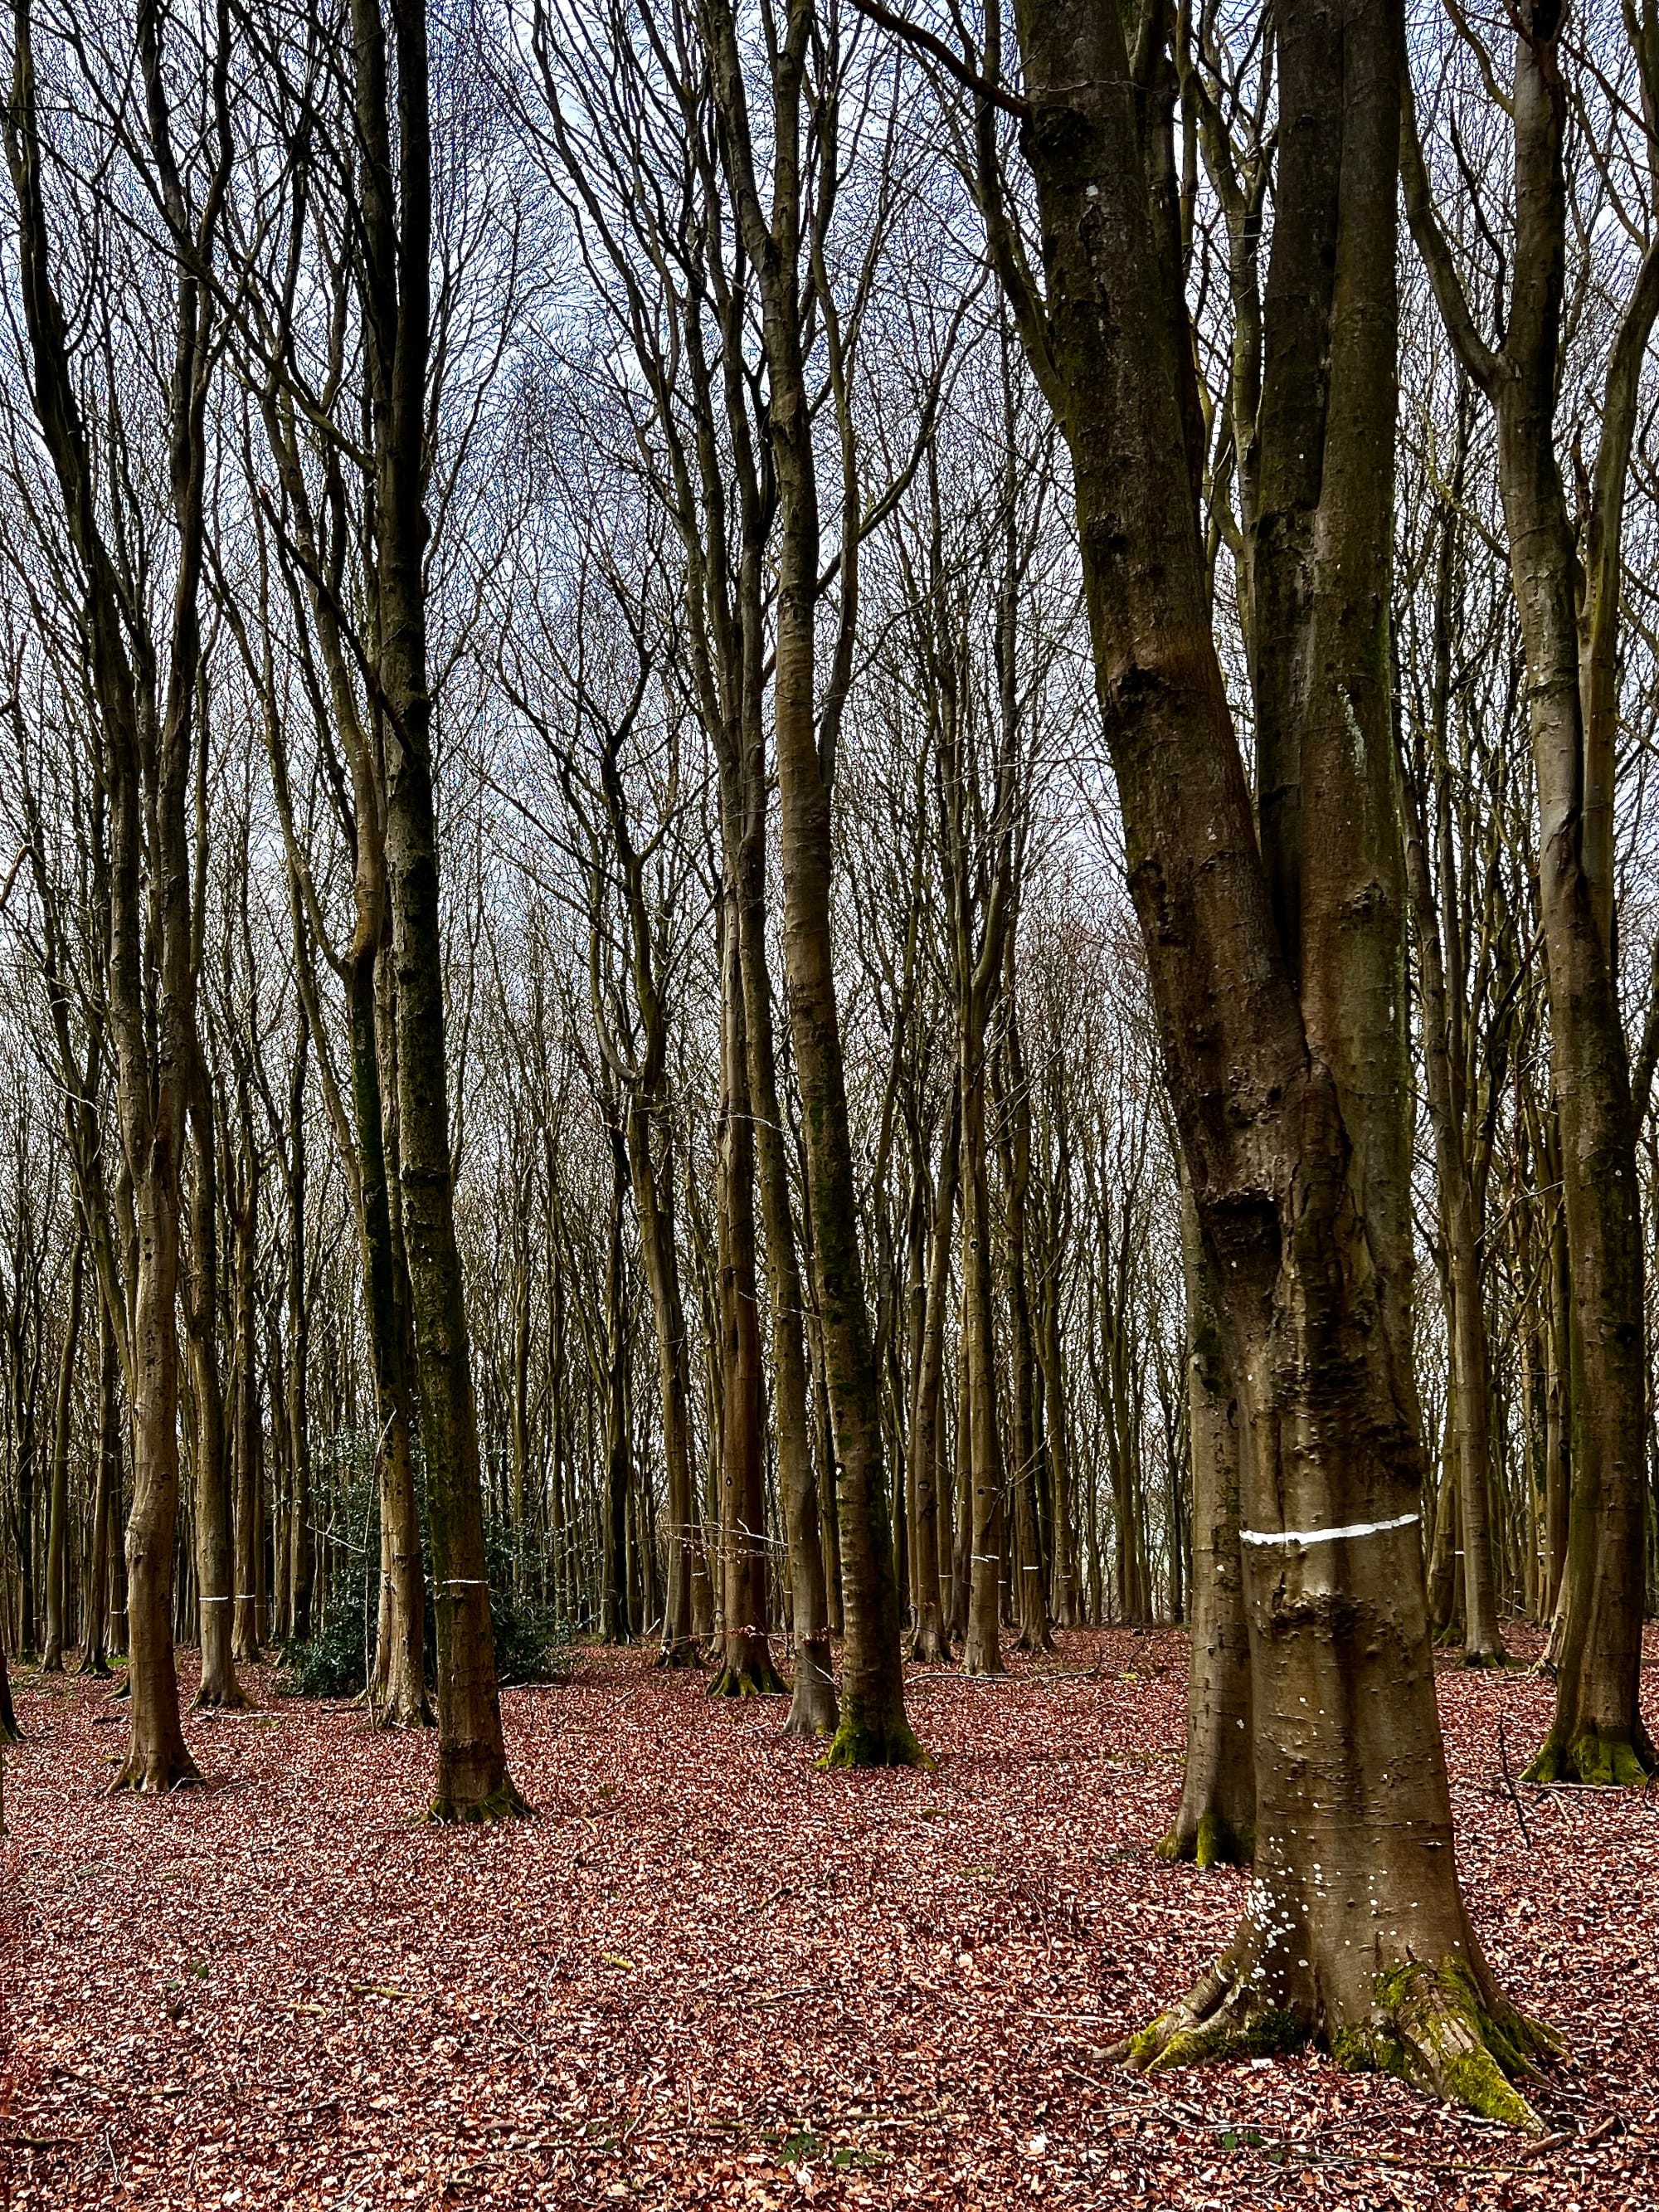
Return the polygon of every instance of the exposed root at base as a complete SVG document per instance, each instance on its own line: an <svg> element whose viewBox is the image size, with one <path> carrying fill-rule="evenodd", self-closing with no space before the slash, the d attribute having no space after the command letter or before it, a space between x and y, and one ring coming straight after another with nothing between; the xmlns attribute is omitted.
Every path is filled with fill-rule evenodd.
<svg viewBox="0 0 1659 2212"><path fill-rule="evenodd" d="M1559 2051L1559 2043L1548 2028L1506 2006L1496 2013L1486 2004L1468 1965L1459 1958L1431 1965L1414 1960L1377 1974L1370 2016L1360 2022L1318 2033L1312 2020L1271 2002L1224 1958L1217 1961L1187 1995L1139 2033L1112 2047L1107 2057L1148 2074L1198 2063L1279 2055L1316 2041L1348 2070L1387 2072L1449 2103L1526 2133L1540 2136L1543 2124L1516 2083L1533 2075L1535 2059Z"/></svg>
<svg viewBox="0 0 1659 2212"><path fill-rule="evenodd" d="M935 1762L927 1754L902 1715L875 1723L860 1711L855 1700L848 1699L844 1705L836 1735L817 1765L826 1770L908 1766L934 1771Z"/></svg>
<svg viewBox="0 0 1659 2212"><path fill-rule="evenodd" d="M423 1691L417 1698L402 1698L380 1705L366 1692L356 1701L368 1710L372 1728L381 1732L421 1729L435 1726L435 1717L430 1703Z"/></svg>
<svg viewBox="0 0 1659 2212"><path fill-rule="evenodd" d="M1659 1771L1653 1745L1639 1728L1634 1735L1608 1735L1589 1731L1571 1741L1553 1729L1522 1776L1522 1781L1543 1784L1566 1783L1601 1788L1644 1786Z"/></svg>
<svg viewBox="0 0 1659 2212"><path fill-rule="evenodd" d="M143 1753L130 1753L125 1763L109 1785L110 1794L165 1795L181 1789L206 1786L205 1778L187 1754L163 1758Z"/></svg>
<svg viewBox="0 0 1659 2212"><path fill-rule="evenodd" d="M255 1709L255 1701L234 1678L228 1686L203 1684L191 1703L191 1710L214 1710L226 1711L250 1711Z"/></svg>
<svg viewBox="0 0 1659 2212"><path fill-rule="evenodd" d="M441 1796L433 1801L424 1818L430 1825L454 1825L481 1824L533 1817L532 1809L509 1779L483 1799L461 1803Z"/></svg>
<svg viewBox="0 0 1659 2212"><path fill-rule="evenodd" d="M707 1694L711 1698L743 1698L785 1694L788 1687L768 1658L763 1664L750 1662L739 1667L725 1663L708 1685Z"/></svg>
<svg viewBox="0 0 1659 2212"><path fill-rule="evenodd" d="M1249 1867L1254 1862L1255 1841L1253 1824L1232 1822L1220 1814L1206 1810L1190 1826L1178 1816L1176 1823L1157 1845L1155 1856L1168 1863L1194 1863L1202 1871L1218 1866Z"/></svg>
<svg viewBox="0 0 1659 2212"><path fill-rule="evenodd" d="M663 1644L653 1663L656 1668L665 1670L699 1670L706 1662L693 1638L688 1635Z"/></svg>

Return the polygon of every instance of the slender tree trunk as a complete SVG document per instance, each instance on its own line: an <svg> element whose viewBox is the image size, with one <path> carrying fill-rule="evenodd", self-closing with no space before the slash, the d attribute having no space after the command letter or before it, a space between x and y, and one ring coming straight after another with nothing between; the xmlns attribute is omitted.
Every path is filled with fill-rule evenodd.
<svg viewBox="0 0 1659 2212"><path fill-rule="evenodd" d="M934 1193L920 1345L911 1412L908 1464L911 1478L913 1620L908 1656L924 1664L940 1665L949 1657L948 1631L941 1597L939 1467L942 1455L939 1418L946 1316L951 1285L951 1250L960 1146L959 1106L954 1092ZM945 1521L947 1549L951 1528L947 1503Z"/></svg>
<svg viewBox="0 0 1659 2212"><path fill-rule="evenodd" d="M42 1672L63 1672L65 1639L65 1589L68 1552L69 1465L75 1374L78 1354L83 1304L86 1242L83 1231L77 1230L70 1267L70 1292L53 1409L52 1452L46 1576L46 1633L41 1661Z"/></svg>
<svg viewBox="0 0 1659 2212"><path fill-rule="evenodd" d="M385 30L375 0L353 0L352 15L363 204L362 275L376 483L374 551L380 625L378 682L384 708L386 881L395 966L399 1184L431 1529L437 1649L439 1751L434 1819L491 1819L524 1809L507 1768L485 1567L478 1431L461 1266L455 1231L440 889L426 644L424 475L428 353L431 191L427 35L423 0L397 0L392 19L396 64L396 169Z"/></svg>
<svg viewBox="0 0 1659 2212"><path fill-rule="evenodd" d="M1540 818L1539 891L1574 1314L1574 1352L1584 1386L1573 1398L1573 1466L1555 1717L1529 1772L1534 1779L1638 1783L1659 1770L1659 1759L1638 1710L1646 1500L1645 1290L1630 1055L1620 1003L1612 902L1613 708L1609 682L1623 574L1618 550L1642 362L1659 307L1659 249L1647 251L1607 358L1602 428L1583 547L1569 512L1554 440L1568 232L1565 150L1570 106L1561 82L1559 41L1566 15L1555 0L1527 0L1514 19L1514 276L1504 343L1495 353L1480 338L1437 216L1413 129L1406 132L1406 204L1445 320L1464 365L1492 403L1498 433L1498 474L1528 680L1527 696Z"/></svg>
<svg viewBox="0 0 1659 2212"><path fill-rule="evenodd" d="M112 1500L119 1486L119 1369L113 1325L104 1297L99 1297L98 1456L90 1518L88 1567L84 1594L85 1616L79 1672L100 1677L108 1676L109 1600Z"/></svg>
<svg viewBox="0 0 1659 2212"><path fill-rule="evenodd" d="M1159 1856L1199 1864L1249 1864L1255 1844L1255 1786L1249 1639L1241 1544L1241 1413L1229 1376L1206 1255L1189 1185L1182 1178L1182 1235L1188 1320L1188 1395L1193 1483L1193 1564L1190 1663L1183 1788L1174 1825L1159 1846Z"/></svg>

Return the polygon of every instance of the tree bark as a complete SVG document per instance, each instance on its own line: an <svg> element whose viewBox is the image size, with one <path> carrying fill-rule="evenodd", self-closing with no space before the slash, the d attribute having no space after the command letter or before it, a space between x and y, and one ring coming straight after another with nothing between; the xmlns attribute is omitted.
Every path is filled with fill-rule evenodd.
<svg viewBox="0 0 1659 2212"><path fill-rule="evenodd" d="M1070 447L1099 702L1119 785L1129 867L1182 1143L1245 1427L1245 1571L1256 1732L1256 1876L1230 1947L1195 1988L1126 2047L1133 2063L1158 2066L1322 2036L1346 2063L1385 2066L1519 2125L1538 2124L1509 2078L1542 2039L1503 1998L1476 1943L1456 1881L1417 1535L1423 1468L1408 1367L1403 984L1387 645L1395 358L1395 215L1403 25L1388 0L1278 9L1282 164L1273 246L1291 294L1266 346L1269 380L1289 375L1279 433L1320 447L1316 531L1288 530L1308 684L1296 708L1298 815L1320 821L1321 837L1280 843L1300 869L1292 933L1283 872L1264 866L1209 626L1203 551L1191 505L1168 497L1168 456L1185 448L1180 394L1192 338L1159 265L1133 81L1119 16L1080 3L1020 11L1048 301L1035 301L989 193L993 250ZM1327 343L1304 352L1296 297L1309 258ZM1258 637L1277 599L1257 551ZM1263 514L1275 512L1263 453Z"/></svg>
<svg viewBox="0 0 1659 2212"><path fill-rule="evenodd" d="M396 169L386 37L376 0L352 0L363 231L362 283L376 491L374 550L379 618L377 682L386 761L386 860L395 968L399 1184L432 1539L438 1671L439 1752L434 1820L490 1820L525 1809L507 1766L485 1569L478 1433L461 1267L455 1232L437 832L433 780L423 556L428 530L424 505L432 204L426 21L423 0L396 0L392 14L396 68Z"/></svg>
<svg viewBox="0 0 1659 2212"><path fill-rule="evenodd" d="M41 1661L42 1672L63 1672L65 1635L65 1589L68 1552L69 1464L75 1371L78 1355L83 1304L86 1242L83 1231L77 1229L70 1267L70 1291L53 1408L52 1452L46 1571L46 1630Z"/></svg>
<svg viewBox="0 0 1659 2212"><path fill-rule="evenodd" d="M1585 562L1569 514L1555 441L1568 225L1565 152L1568 112L1559 48L1565 14L1555 0L1527 0L1516 15L1513 78L1514 274L1504 342L1494 351L1480 337L1437 215L1410 112L1402 137L1407 210L1449 333L1468 374L1492 402L1497 427L1499 480L1527 674L1528 715L1540 814L1539 890L1574 1314L1574 1346L1584 1387L1573 1394L1573 1476L1565 1565L1566 1595L1553 1727L1528 1771L1534 1779L1638 1784L1659 1770L1659 1759L1638 1710L1644 1554L1646 1397L1644 1274L1629 1047L1621 1017L1612 908L1613 664L1622 577L1619 546L1641 365L1659 307L1659 247L1648 247L1608 355ZM1581 575L1586 600L1583 636L1577 599Z"/></svg>
<svg viewBox="0 0 1659 2212"><path fill-rule="evenodd" d="M1229 1376L1208 1264L1188 1182L1182 1177L1182 1243L1188 1319L1188 1396L1192 1465L1193 1559L1190 1658L1183 1790L1174 1823L1158 1847L1159 1856L1200 1865L1249 1864L1255 1843L1255 1782L1249 1638L1241 1542L1241 1408Z"/></svg>

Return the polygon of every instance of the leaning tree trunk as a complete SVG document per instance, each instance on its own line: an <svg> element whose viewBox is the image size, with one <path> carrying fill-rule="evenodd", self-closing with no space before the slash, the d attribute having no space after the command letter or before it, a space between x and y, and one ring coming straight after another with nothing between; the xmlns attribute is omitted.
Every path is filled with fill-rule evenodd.
<svg viewBox="0 0 1659 2212"><path fill-rule="evenodd" d="M1521 2125L1537 2123L1510 2079L1542 2039L1504 2000L1476 1944L1457 1881L1417 1537L1423 1476L1406 1331L1405 1042L1387 637L1395 362L1395 210L1403 22L1392 0L1352 0L1340 24L1305 0L1277 9L1282 147L1264 398L1263 538L1279 532L1303 580L1296 807L1321 836L1283 842L1301 875L1285 930L1284 879L1266 869L1212 635L1195 511L1169 494L1169 458L1188 446L1181 392L1192 364L1187 315L1158 255L1134 83L1116 10L1060 0L1019 16L1048 299L1034 303L989 199L994 247L1069 445L1100 708L1120 788L1128 871L1226 1354L1246 1429L1243 1540L1257 1751L1255 1875L1234 1939L1203 1979L1127 2047L1142 2067L1322 2038L1349 2064L1383 2066ZM1293 459L1317 447L1313 528L1304 535ZM1263 575L1257 540L1258 635L1295 595Z"/></svg>

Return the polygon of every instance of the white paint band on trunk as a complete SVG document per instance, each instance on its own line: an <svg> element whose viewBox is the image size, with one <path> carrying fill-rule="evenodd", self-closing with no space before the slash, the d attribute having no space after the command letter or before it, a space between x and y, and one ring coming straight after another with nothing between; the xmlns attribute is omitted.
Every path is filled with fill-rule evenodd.
<svg viewBox="0 0 1659 2212"><path fill-rule="evenodd" d="M1267 1532L1241 1529L1240 1535L1243 1543L1257 1547L1302 1545L1309 1546L1343 1540L1355 1540L1417 1524L1421 1517L1415 1511L1374 1522L1348 1524L1331 1528Z"/></svg>

